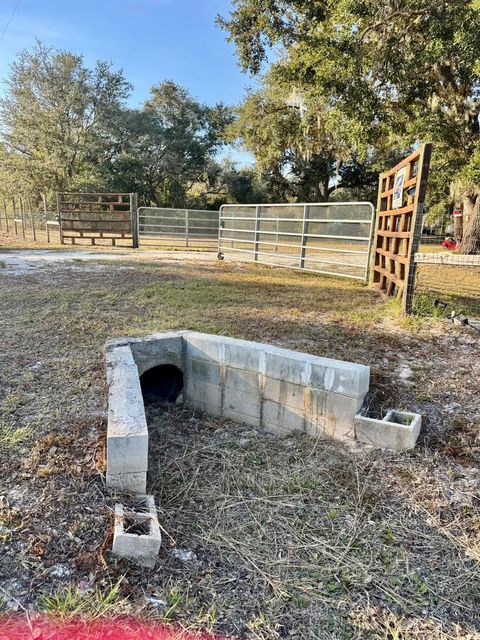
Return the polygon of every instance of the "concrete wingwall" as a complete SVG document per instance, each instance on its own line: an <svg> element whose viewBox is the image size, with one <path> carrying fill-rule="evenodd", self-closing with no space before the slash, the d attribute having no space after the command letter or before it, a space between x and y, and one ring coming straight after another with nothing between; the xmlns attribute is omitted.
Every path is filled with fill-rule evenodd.
<svg viewBox="0 0 480 640"><path fill-rule="evenodd" d="M106 346L107 380L109 387L109 403L107 441L107 485L127 491L145 494L148 459L148 432L139 377L151 368L165 364L177 366L184 374L183 400L193 408L282 435L295 431L302 431L317 437L331 437L341 440L355 440L355 418L369 389L370 370L367 366L325 358L249 341L188 331L155 334L142 338L126 338L109 341Z"/></svg>
<svg viewBox="0 0 480 640"><path fill-rule="evenodd" d="M191 332L185 335L186 350L185 379L185 399L187 403L210 414L221 416L280 434L299 430L318 436L329 436L339 439L354 439L354 418L362 404L369 387L369 367L310 355L264 344Z"/></svg>

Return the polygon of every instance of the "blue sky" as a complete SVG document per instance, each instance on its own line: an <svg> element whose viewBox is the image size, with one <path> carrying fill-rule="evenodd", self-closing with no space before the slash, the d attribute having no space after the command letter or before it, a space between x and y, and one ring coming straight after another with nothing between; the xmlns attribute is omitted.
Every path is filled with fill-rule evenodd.
<svg viewBox="0 0 480 640"><path fill-rule="evenodd" d="M32 47L36 38L46 44L84 54L86 63L91 66L97 59L110 60L115 68L123 68L126 78L135 86L130 101L131 106L137 106L145 100L152 85L165 79L171 79L186 87L197 99L210 104L220 101L233 105L241 100L247 86L254 82L238 68L232 45L226 42L225 33L214 24L216 14L227 15L231 5L230 0L20 0L18 7L0 43L0 83L6 78L10 64L20 50ZM0 0L0 37L4 29L18 0ZM249 160L247 154L234 153L237 160Z"/></svg>

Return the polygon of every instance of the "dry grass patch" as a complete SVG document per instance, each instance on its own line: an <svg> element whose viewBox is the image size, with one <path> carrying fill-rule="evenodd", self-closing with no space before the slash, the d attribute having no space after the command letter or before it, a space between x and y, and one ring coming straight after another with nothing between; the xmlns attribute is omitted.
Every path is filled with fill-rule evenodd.
<svg viewBox="0 0 480 640"><path fill-rule="evenodd" d="M436 320L403 323L394 304L384 305L375 294L357 283L235 263L153 262L146 259L117 263L79 263L47 265L19 276L0 270L0 439L0 465L0 534L4 543L0 557L0 594L7 609L39 607L48 600L53 608L76 606L76 595L105 594L116 584L123 610L250 638L466 638L478 634L478 462L480 458L480 366L477 335ZM225 421L217 421L177 408L151 414L153 486L159 505L165 541L157 569L151 573L109 555L114 496L104 488L106 395L103 348L106 338L185 328L268 342L317 354L369 364L372 368L372 407L379 412L392 406L421 412L426 425L416 452L398 455L345 450L341 446L297 436L280 440Z"/></svg>

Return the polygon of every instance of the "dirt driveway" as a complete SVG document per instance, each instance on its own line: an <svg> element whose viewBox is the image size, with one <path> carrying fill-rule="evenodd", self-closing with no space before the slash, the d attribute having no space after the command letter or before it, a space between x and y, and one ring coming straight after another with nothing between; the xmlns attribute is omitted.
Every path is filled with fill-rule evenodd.
<svg viewBox="0 0 480 640"><path fill-rule="evenodd" d="M161 261L165 263L175 262L200 263L217 261L216 252L192 251L161 251L153 250L145 252L123 249L119 249L110 251L100 250L59 249L55 250L37 249L11 250L0 250L0 263L5 270L4 274L16 275L29 271L57 265L63 263L97 261L125 261L138 262Z"/></svg>

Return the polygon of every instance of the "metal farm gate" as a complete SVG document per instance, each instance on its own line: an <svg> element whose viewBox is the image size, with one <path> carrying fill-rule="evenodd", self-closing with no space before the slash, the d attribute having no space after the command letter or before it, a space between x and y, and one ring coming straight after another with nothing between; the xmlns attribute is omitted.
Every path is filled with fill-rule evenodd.
<svg viewBox="0 0 480 640"><path fill-rule="evenodd" d="M268 265L299 269L319 273L367 281L374 215L373 205L367 202L239 205L223 205L220 210L219 254L233 253L236 259L252 261Z"/></svg>
<svg viewBox="0 0 480 640"><path fill-rule="evenodd" d="M162 248L178 247L193 248L200 248L214 250L217 245L219 222L219 212L210 210L176 209L152 207L138 207L138 226L140 246L148 246Z"/></svg>

